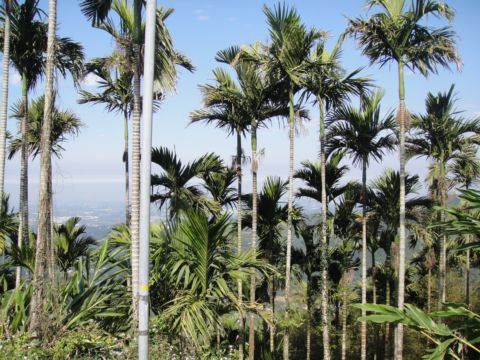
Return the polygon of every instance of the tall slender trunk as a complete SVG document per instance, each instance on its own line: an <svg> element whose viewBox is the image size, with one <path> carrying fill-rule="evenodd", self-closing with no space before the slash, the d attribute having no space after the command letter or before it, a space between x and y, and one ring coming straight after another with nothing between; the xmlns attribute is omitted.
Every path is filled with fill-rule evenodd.
<svg viewBox="0 0 480 360"><path fill-rule="evenodd" d="M251 126L251 139L252 161L251 169L252 173L252 220L251 247L256 259L257 237L257 172L258 168L257 157L257 123L256 119L252 119ZM249 360L253 360L255 352L255 314L251 311L249 319L249 349L248 356ZM256 277L254 272L252 272L250 280L250 305L253 307L255 303Z"/></svg>
<svg viewBox="0 0 480 360"><path fill-rule="evenodd" d="M322 329L323 355L325 360L330 360L330 340L328 314L328 276L327 253L327 221L328 205L326 189L326 160L325 147L326 139L323 101L320 96L317 96L317 100L319 105L320 121L319 120L320 136L320 153L321 175L321 188L322 212L321 251L321 299Z"/></svg>
<svg viewBox="0 0 480 360"><path fill-rule="evenodd" d="M390 325L387 321L387 323L385 323L385 344L384 359L386 360L390 359ZM391 301L390 300L390 292L391 292L389 279L387 277L386 290L386 305L389 306Z"/></svg>
<svg viewBox="0 0 480 360"><path fill-rule="evenodd" d="M400 169L399 173L400 177L400 192L399 237L399 259L398 282L398 308L402 311L404 307L405 285L405 264L406 260L405 255L406 242L405 227L405 178L406 174L405 169L405 164L406 160L405 155L405 139L406 117L404 78L404 64L399 62L398 66L399 84L399 108L398 112L400 144L399 149L399 157ZM403 324L399 323L398 322L395 343L395 359L399 360L403 359Z"/></svg>
<svg viewBox="0 0 480 360"><path fill-rule="evenodd" d="M470 304L470 249L467 249L466 254L465 275L465 280L464 278L465 284L465 304L466 304L468 308ZM467 245L470 241L470 235L467 235L466 241Z"/></svg>
<svg viewBox="0 0 480 360"><path fill-rule="evenodd" d="M21 158L20 181L20 202L19 206L20 212L20 217L17 244L20 249L23 245L28 242L29 233L28 210L28 159L29 155L28 140L28 130L29 126L28 119L28 89L27 74L22 72L22 95L23 115L21 121ZM17 265L16 272L16 287L20 286L21 278L21 267Z"/></svg>
<svg viewBox="0 0 480 360"><path fill-rule="evenodd" d="M464 278L465 284L465 303L469 308L470 303L470 249L467 249L466 253L465 274L464 272L465 280ZM469 244L471 241L471 235L467 233L466 238L466 244ZM468 191L469 187L468 181L465 185L466 191L467 189Z"/></svg>
<svg viewBox="0 0 480 360"><path fill-rule="evenodd" d="M432 282L431 284L432 272L430 268L428 269L427 282L427 312L430 313L431 311L431 296Z"/></svg>
<svg viewBox="0 0 480 360"><path fill-rule="evenodd" d="M373 303L376 304L377 302L376 283L376 266L375 251L373 248L371 252L372 268L372 283L373 299Z"/></svg>
<svg viewBox="0 0 480 360"><path fill-rule="evenodd" d="M439 300L438 308L441 309L443 305L446 301L446 283L447 261L447 254L446 243L447 239L445 233L441 234L440 248L439 271ZM446 174L445 163L442 158L439 165L440 165L441 173L438 180L439 182L439 198L440 206L442 210L440 210L440 222L443 223L445 222L445 213L444 209L446 204L447 189L446 188Z"/></svg>
<svg viewBox="0 0 480 360"><path fill-rule="evenodd" d="M362 267L361 276L361 298L362 304L367 304L366 294L367 296L367 231L366 208L366 199L367 163L367 159L364 155L362 162L362 232L362 252L361 269ZM361 359L366 360L367 356L367 323L363 320L361 323ZM366 311L362 308L362 317L366 316Z"/></svg>
<svg viewBox="0 0 480 360"><path fill-rule="evenodd" d="M237 205L237 254L241 254L242 250L242 149L241 144L242 140L241 136L241 132L238 128L236 132L237 137L236 160L237 189L238 202ZM239 319L239 359L242 360L244 359L244 335L245 327L244 323L243 312L240 310L238 315ZM243 301L243 296L242 281L238 279L237 285L238 295L238 299L240 306Z"/></svg>
<svg viewBox="0 0 480 360"><path fill-rule="evenodd" d="M5 5L4 32L3 57L2 68L2 89L0 113L0 200L4 190L5 165L6 153L6 131L8 106L9 74L10 50L10 23L9 14L10 0L4 1Z"/></svg>
<svg viewBox="0 0 480 360"><path fill-rule="evenodd" d="M49 231L49 205L50 207L49 179L51 164L51 140L52 116L52 110L54 98L53 90L54 82L54 68L55 46L57 15L57 0L49 0L49 13L46 72L45 98L44 117L42 125L40 148L40 180L39 203L38 226L37 230L35 266L32 284L32 298L30 306L30 331L35 334L41 335L41 324L44 319L43 308L43 300L45 293L45 249Z"/></svg>
<svg viewBox="0 0 480 360"><path fill-rule="evenodd" d="M290 297L291 267L291 253L293 222L292 223L293 203L293 194L294 154L294 123L295 119L294 108L294 98L293 89L291 88L289 92L289 141L290 145L289 158L289 172L288 195L288 208L287 231L286 256L285 296L285 319L286 325L285 329L283 353L283 360L289 360L289 327L288 323L289 319Z"/></svg>
<svg viewBox="0 0 480 360"><path fill-rule="evenodd" d="M341 358L342 360L346 360L347 338L347 329L348 307L348 298L347 281L344 281L342 294L343 299L342 304L342 324L341 347Z"/></svg>
<svg viewBox="0 0 480 360"><path fill-rule="evenodd" d="M310 281L311 283L311 279L310 276L307 280L307 292L306 297L307 315L307 319L306 340L306 360L310 360L311 358L311 344L312 330L312 326L311 321L312 317L311 310L312 312L311 305L311 289L310 291L311 286Z"/></svg>
<svg viewBox="0 0 480 360"><path fill-rule="evenodd" d="M48 181L48 193L50 194L49 198L48 213L47 218L48 216L48 226L47 224L48 232L47 236L48 252L48 271L49 277L53 283L54 282L55 276L55 251L53 223L53 189L52 168L51 164L49 168Z"/></svg>
<svg viewBox="0 0 480 360"><path fill-rule="evenodd" d="M132 320L133 318L132 328L136 330L138 322L138 303L139 281L138 277L139 269L139 248L140 204L140 154L141 102L140 53L141 29L141 16L142 0L134 0L134 47L133 82L134 100L132 126L132 153L131 186L131 247L132 301Z"/></svg>
<svg viewBox="0 0 480 360"><path fill-rule="evenodd" d="M272 276L272 278L270 288L270 295L269 293L272 320L272 324L270 326L269 337L270 337L269 341L270 351L273 360L275 357L275 298L276 294L275 285L275 276Z"/></svg>
<svg viewBox="0 0 480 360"><path fill-rule="evenodd" d="M376 304L377 302L376 275L376 268L375 249L371 249L372 271L372 287L373 303ZM379 345L379 337L378 324L373 323L372 326L374 333L375 342L374 349L374 360L378 359Z"/></svg>
<svg viewBox="0 0 480 360"><path fill-rule="evenodd" d="M123 156L125 173L124 175L125 179L125 222L126 226L130 226L130 214L129 191L129 157L128 144L129 140L128 129L128 111L124 109L124 152Z"/></svg>

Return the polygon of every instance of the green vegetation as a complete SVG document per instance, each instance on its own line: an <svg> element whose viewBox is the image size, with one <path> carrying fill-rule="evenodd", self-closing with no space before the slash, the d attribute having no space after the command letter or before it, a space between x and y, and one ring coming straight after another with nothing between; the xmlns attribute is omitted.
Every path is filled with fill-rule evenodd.
<svg viewBox="0 0 480 360"><path fill-rule="evenodd" d="M152 147L151 203L166 215L159 223L150 225L150 355L152 359L350 359L475 359L480 357L480 302L475 294L480 284L475 270L480 264L480 191L473 188L480 177L480 118L467 119L457 107L453 84L447 92L427 93L424 113L410 115L405 104L404 68L425 76L453 63L460 65L453 28L426 26L427 14L440 21L453 19L454 10L438 0L368 0L369 18L349 19L346 29L330 52L326 48L327 32L305 25L294 7L284 4L263 7L269 32L268 41L218 50L212 82L200 85L203 107L190 112L191 126L212 125L234 136L232 165L213 152L185 163L174 150L161 146ZM3 89L0 129L0 145L8 142L8 158L21 153L20 202L17 212L2 189L7 146L0 146L0 252L0 352L5 359L135 359L138 322L139 268L141 79L145 43L144 2L83 0L78 3L93 27L110 35L116 46L111 55L84 62L83 46L70 39L56 37L56 0L49 0L49 16L40 9L38 0L2 1L0 42L4 43L4 61L11 62L22 77L22 98L12 107L10 116L20 122L17 135L7 135L5 127L8 88ZM51 157L61 157L66 140L79 134L83 123L74 112L56 107L55 78L70 73L77 86L81 78L93 74L100 80L97 93L78 88L80 104L98 104L119 115L124 126L124 177L125 223L114 226L105 240L89 237L80 218L73 217L58 225L54 221ZM154 109L158 112L165 95L176 87L178 66L194 72L190 59L176 50L166 23L174 10L161 7L156 12ZM353 37L372 64L398 64L398 113L382 110L384 91L375 87L374 78L361 77L362 69L346 70L342 64L342 44L347 36ZM258 137L274 123L288 123L289 177L267 177L261 184ZM295 132L302 122L311 120L310 108L319 112L319 159L302 159L301 167L295 170ZM41 176L38 224L35 234L28 226L28 157L40 157ZM398 150L400 171L388 169L371 180L369 165ZM430 160L427 179L405 172L406 160L417 157ZM29 101L29 96L42 77L46 77L45 94ZM243 169L250 162L253 186L247 190L243 184ZM353 165L361 168L361 177L355 181L345 179ZM305 199L316 205L314 213L300 205ZM250 141L250 155L241 146L247 136ZM461 200L454 206L447 199L454 194ZM422 179L428 191L423 196Z"/></svg>

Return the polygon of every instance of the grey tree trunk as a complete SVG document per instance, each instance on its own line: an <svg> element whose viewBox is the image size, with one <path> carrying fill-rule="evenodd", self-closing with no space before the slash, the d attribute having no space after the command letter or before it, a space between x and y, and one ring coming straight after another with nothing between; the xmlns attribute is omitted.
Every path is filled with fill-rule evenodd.
<svg viewBox="0 0 480 360"><path fill-rule="evenodd" d="M257 172L258 168L257 155L257 126L256 119L253 119L251 126L251 137L252 159L252 164L251 168L252 172L252 223L251 246L255 257L256 257L257 237ZM253 360L255 352L255 314L251 311L249 319L249 349L248 356L249 360ZM250 304L252 307L255 303L255 298L256 282L255 273L252 273L250 281Z"/></svg>
<svg viewBox="0 0 480 360"><path fill-rule="evenodd" d="M307 288L306 307L307 305L307 319L306 340L306 360L311 360L311 347L312 327L311 321L312 317L311 311L310 288L310 283L311 279L308 279Z"/></svg>
<svg viewBox="0 0 480 360"><path fill-rule="evenodd" d="M291 254L293 222L292 223L293 203L293 194L294 156L294 104L293 91L291 88L289 96L289 141L290 145L289 162L289 173L288 196L288 208L287 231L286 256L285 294L285 321L287 325L285 328L283 355L284 360L289 360L289 328L288 324L289 318L290 296L291 268Z"/></svg>
<svg viewBox="0 0 480 360"><path fill-rule="evenodd" d="M124 172L125 182L125 222L126 226L130 226L130 214L129 191L129 156L128 145L129 141L128 130L128 113L125 109L124 114L124 155L123 155L125 174Z"/></svg>
<svg viewBox="0 0 480 360"><path fill-rule="evenodd" d="M341 352L341 358L342 360L346 360L347 338L347 329L348 307L348 298L347 281L344 281L343 295L342 308L342 319Z"/></svg>
<svg viewBox="0 0 480 360"><path fill-rule="evenodd" d="M275 285L275 276L272 276L272 278L270 288L270 296L269 294L271 311L272 320L272 324L270 325L269 334L270 340L269 338L270 353L272 354L272 358L274 358L275 346L275 298L276 294Z"/></svg>
<svg viewBox="0 0 480 360"><path fill-rule="evenodd" d="M52 167L51 163L49 168L48 183L48 193L50 194L49 198L48 226L47 242L48 246L48 271L49 277L53 283L55 279L55 252L54 233L53 224L54 226L53 213L53 184Z"/></svg>
<svg viewBox="0 0 480 360"><path fill-rule="evenodd" d="M24 72L22 75L22 94L23 116L21 120L21 157L20 180L20 192L19 201L20 217L17 244L19 248L22 248L24 244L28 242L29 234L28 209L28 160L29 156L28 147L28 89L27 76ZM16 288L20 285L22 274L22 270L20 266L17 266L16 271Z"/></svg>
<svg viewBox="0 0 480 360"><path fill-rule="evenodd" d="M376 276L376 266L375 253L375 249L371 249L372 271L372 277L371 275L372 281L373 303L376 304L377 302ZM373 329L374 333L375 344L374 349L374 360L378 359L379 345L379 331L378 324L372 324Z"/></svg>
<svg viewBox="0 0 480 360"><path fill-rule="evenodd" d="M140 208L140 143L141 99L140 58L140 46L139 46L141 34L141 9L142 5L141 0L134 0L134 38L136 42L134 46L135 56L133 83L134 98L133 105L132 134L132 158L131 181L131 247L132 301L132 328L138 328L138 304L139 280L138 276L139 270L139 254Z"/></svg>
<svg viewBox="0 0 480 360"><path fill-rule="evenodd" d="M2 71L2 89L0 113L0 198L4 191L5 164L6 156L6 135L8 104L9 69L10 53L10 25L9 12L10 0L4 1L5 5L4 34L3 54Z"/></svg>
<svg viewBox="0 0 480 360"><path fill-rule="evenodd" d="M237 137L236 162L237 188L237 194L238 198L237 209L237 254L241 254L242 250L242 180L242 157L241 136L241 132L238 128L236 133ZM242 360L244 359L244 335L245 327L244 323L243 312L239 310L239 359ZM238 280L237 285L238 295L238 299L240 305L243 301L243 296L242 281Z"/></svg>
<svg viewBox="0 0 480 360"><path fill-rule="evenodd" d="M466 304L468 308L470 304L470 255L471 257L470 249L466 249L466 260L464 273L465 299L465 304ZM467 233L466 238L466 244L469 244L471 241L471 235ZM465 185L466 191L467 189L468 191L469 187L468 181Z"/></svg>
<svg viewBox="0 0 480 360"><path fill-rule="evenodd" d="M390 325L389 323L385 323L385 344L384 359L386 360L390 359ZM386 305L390 306L390 283L388 279L387 278L386 291Z"/></svg>
<svg viewBox="0 0 480 360"><path fill-rule="evenodd" d="M367 288L367 232L366 209L366 185L367 177L366 173L367 169L367 160L365 157L362 162L362 240L361 279L361 300L362 304L366 304L367 300L366 298ZM367 360L367 324L364 320L361 323L361 360ZM366 316L366 311L362 308L362 317Z"/></svg>
<svg viewBox="0 0 480 360"><path fill-rule="evenodd" d="M398 308L402 311L404 307L405 287L405 275L406 257L405 253L406 245L405 222L405 175L406 177L405 166L406 161L405 152L405 139L406 117L404 82L404 65L401 63L398 64L399 80L399 107L398 114L400 146L399 147L399 159L400 167L399 171L400 179L400 197L399 242L399 259L398 282ZM395 360L403 360L403 324L399 323L397 326L395 341Z"/></svg>
<svg viewBox="0 0 480 360"><path fill-rule="evenodd" d="M470 250L469 248L466 252L465 276L465 304L466 304L468 308L470 304ZM468 234L467 237L466 243L468 244L470 241L470 237Z"/></svg>
<svg viewBox="0 0 480 360"><path fill-rule="evenodd" d="M371 253L372 265L372 283L373 299L373 303L376 304L377 302L376 283L376 267L375 252L373 249Z"/></svg>
<svg viewBox="0 0 480 360"><path fill-rule="evenodd" d="M444 232L441 236L440 245L439 272L439 291L438 308L442 309L443 305L446 301L446 284L447 262L447 251L446 246L447 238ZM445 208L446 202L447 193L446 182L446 175L445 162L441 161L440 165L441 169L441 173L438 180L439 182L440 197L439 201L441 209ZM445 218L446 218L444 210L440 210L440 221L441 223L445 222Z"/></svg>
<svg viewBox="0 0 480 360"><path fill-rule="evenodd" d="M430 268L428 269L427 282L427 312L430 313L431 311L431 296L432 282L431 284L432 272Z"/></svg>
<svg viewBox="0 0 480 360"><path fill-rule="evenodd" d="M54 65L57 12L57 4L56 0L49 0L49 13L47 53L46 74L45 99L44 117L42 127L40 149L40 183L39 206L38 225L36 247L35 267L32 285L32 298L30 306L30 320L29 329L32 334L41 335L41 325L44 320L43 307L43 300L45 293L45 277L46 257L45 250L48 239L49 227L49 211L50 204L49 181L51 162L51 141L52 115L54 76Z"/></svg>
<svg viewBox="0 0 480 360"><path fill-rule="evenodd" d="M321 249L321 302L322 326L323 356L325 360L330 360L330 340L328 314L328 282L327 245L327 221L328 205L326 187L326 162L325 145L326 141L325 124L323 102L321 98L317 97L320 115L320 152L321 174L321 187L322 209L322 214Z"/></svg>

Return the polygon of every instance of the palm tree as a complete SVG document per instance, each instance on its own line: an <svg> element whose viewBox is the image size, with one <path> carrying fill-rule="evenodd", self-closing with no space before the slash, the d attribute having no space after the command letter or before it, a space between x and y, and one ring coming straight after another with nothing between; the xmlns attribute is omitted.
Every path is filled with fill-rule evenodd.
<svg viewBox="0 0 480 360"><path fill-rule="evenodd" d="M392 287L390 286L395 280L395 270L399 267L392 255L394 247L398 242L399 232L399 219L398 214L400 207L400 173L388 169L373 181L370 186L371 190L368 202L370 215L378 221L380 221L377 234L372 234L369 236L377 236L378 245L382 248L386 255L385 262L381 265L375 265L375 279L371 279L377 283L383 284L387 287L385 291L386 305L390 305ZM418 191L420 187L419 176L410 176L407 174L405 178L405 194L407 198L405 205L405 213L406 225L413 230L418 226L423 228L425 223L426 212L431 205L430 199L422 196L414 196ZM385 357L389 357L390 347L390 325L385 323ZM386 277L391 280L386 281Z"/></svg>
<svg viewBox="0 0 480 360"><path fill-rule="evenodd" d="M359 95L365 92L370 85L370 81L366 78L357 77L360 70L356 70L351 73L347 74L340 64L341 48L343 37L341 37L330 53L326 49L326 40L324 39L318 43L310 55L308 67L303 84L306 88L306 92L314 97L314 102L318 105L319 111L319 118L320 166L320 171L323 183L327 183L325 179L327 175L325 147L326 142L325 125L325 114L335 107L346 101L353 95ZM324 357L328 358L329 339L328 314L327 312L328 304L327 294L328 290L324 287L321 294L322 304L323 344L325 350ZM321 249L323 255L321 259L323 265L322 270L322 284L328 284L326 263L327 261L327 219L328 209L322 212L322 242L323 246ZM322 199L322 204L328 204L326 188L320 186Z"/></svg>
<svg viewBox="0 0 480 360"><path fill-rule="evenodd" d="M480 161L476 156L478 147L476 146L466 148L461 155L463 156L453 161L448 172L452 173L456 183L460 184L465 190L469 189L473 183L477 182L480 177ZM466 249L466 255L464 274L465 280L465 303L468 307L470 303L470 257L471 259L470 249ZM467 245L471 239L471 235L467 234L466 238Z"/></svg>
<svg viewBox="0 0 480 360"><path fill-rule="evenodd" d="M436 73L438 65L445 67L452 62L460 63L455 46L455 34L448 26L436 29L423 24L429 15L444 19L452 20L454 16L453 10L444 2L437 0L414 0L408 9L404 0L366 0L368 8L379 7L381 11L372 15L366 20L360 18L350 19L347 31L357 39L363 54L367 56L372 63L377 63L382 66L390 62L397 62L399 81L399 106L398 111L400 147L399 156L401 181L400 222L400 256L398 305L399 309L403 309L405 292L405 193L404 189L405 167L405 130L408 125L408 114L405 104L404 67L414 71L419 70L425 77L431 72ZM403 349L403 324L398 324L398 334L395 349L396 359L402 359ZM366 348L362 348L362 360L366 360Z"/></svg>
<svg viewBox="0 0 480 360"><path fill-rule="evenodd" d="M140 202L140 129L141 107L141 75L143 71L142 65L145 25L142 21L142 0L133 0L133 8L130 8L125 0L109 0L105 1L87 0L82 0L80 4L83 12L92 23L110 34L115 40L119 48L118 65L127 67L133 75L132 139L131 146L132 152L131 181L130 185L131 191L131 210L130 219L132 239L132 301L134 313L134 323L137 323L137 305L138 283ZM183 55L175 50L171 36L165 24L166 19L173 13L173 9L160 7L157 11L157 31L155 51L155 87L162 96L174 89L177 79L177 64L193 72L193 67L188 59ZM120 21L120 29L115 29L115 22L108 17L110 10L114 10Z"/></svg>
<svg viewBox="0 0 480 360"><path fill-rule="evenodd" d="M2 89L0 115L0 197L4 190L4 186L6 141L6 135L8 104L9 68L10 62L10 0L3 0L4 7L3 30L3 49L2 72Z"/></svg>
<svg viewBox="0 0 480 360"><path fill-rule="evenodd" d="M346 360L347 346L347 329L348 307L350 302L354 296L349 288L350 283L353 279L353 274L358 268L359 264L359 260L355 255L358 249L359 231L359 225L356 219L356 207L359 202L361 194L361 186L355 182L349 182L345 187L336 207L333 220L333 231L336 238L341 242L330 253L335 256L330 259L329 264L329 275L332 282L337 284L337 290L340 294L341 310L341 326L342 330L341 341L341 358Z"/></svg>
<svg viewBox="0 0 480 360"><path fill-rule="evenodd" d="M204 172L201 176L203 182L202 186L214 202L218 204L221 208L219 214L226 208L233 209L236 204L242 206L244 199L238 199L238 193L232 186L237 178L237 172L230 168L226 167L219 172Z"/></svg>
<svg viewBox="0 0 480 360"><path fill-rule="evenodd" d="M214 85L207 84L200 87L203 98L204 108L191 113L191 119L192 123L202 121L208 124L213 123L218 127L226 131L228 135L236 134L236 151L235 162L237 181L237 253L240 254L242 249L242 163L244 158L242 147L242 138L248 130L250 124L249 117L244 117L242 113L237 108L241 101L239 96L232 97L232 95L241 95L241 89L227 72L217 68L213 73L215 81ZM230 62L238 53L239 49L234 47L229 50L222 51L217 54L217 60L223 62ZM243 319L243 315L239 313L240 323L240 338L243 339L244 326ZM238 301L242 301L243 294L242 284L239 280L238 285ZM239 358L243 359L244 347L244 341L239 341Z"/></svg>
<svg viewBox="0 0 480 360"><path fill-rule="evenodd" d="M446 205L448 189L447 178L450 163L465 160L465 153L470 151L471 146L479 144L478 135L480 135L480 118L470 119L463 119L455 108L454 86L452 85L448 92L435 94L429 93L426 100L426 115L414 115L412 123L412 128L407 139L407 152L413 157L424 157L433 160L432 175L435 190L436 188L435 201L444 209ZM440 245L439 274L439 287L440 293L439 304L446 302L446 264L447 260L446 241L446 235L441 236ZM441 210L439 215L441 223L445 221L445 212Z"/></svg>
<svg viewBox="0 0 480 360"><path fill-rule="evenodd" d="M81 219L77 217L71 217L63 224L54 226L55 248L56 256L58 264L66 279L69 271L74 266L78 259L88 257L92 246L93 247L98 244L95 239L89 236L86 236L86 225L79 225Z"/></svg>
<svg viewBox="0 0 480 360"><path fill-rule="evenodd" d="M288 184L279 177L267 177L264 183L262 190L258 196L258 217L257 221L258 227L258 247L261 253L261 256L265 261L279 270L282 269L285 263L286 249L285 239L283 238L282 233L288 220L288 205L284 204L282 200L288 190ZM270 303L270 309L272 316L272 323L269 327L269 344L270 352L274 357L275 343L275 301L279 280L277 276L273 275L268 279L268 299ZM244 221L244 226L252 229L253 217L253 197L247 196L247 207L249 210ZM294 207L295 212L300 216L300 209Z"/></svg>
<svg viewBox="0 0 480 360"><path fill-rule="evenodd" d="M211 219L203 212L188 211L185 215L184 220L176 224L172 230L167 232L168 260L163 266L163 275L170 283L172 288L176 289L174 296L165 306L164 314L171 324L171 330L184 336L197 352L209 346L214 333L218 327L221 315L232 310L238 311L239 303L232 284L236 284L238 279L245 281L253 269L259 270L265 273L268 268L264 263L254 258L253 251L249 250L239 254L235 254L235 247L231 246L229 240L234 230L231 225L229 216L225 215Z"/></svg>
<svg viewBox="0 0 480 360"><path fill-rule="evenodd" d="M314 280L318 277L319 265L320 261L319 256L319 247L317 226L309 226L304 223L300 230L300 235L303 241L305 248L304 252L302 252L298 262L302 265L302 271L306 278L306 313L307 320L306 329L306 359L311 360L312 329L312 321L315 286Z"/></svg>
<svg viewBox="0 0 480 360"><path fill-rule="evenodd" d="M76 115L68 110L62 111L56 108L54 103L51 113L53 125L50 134L50 139L51 151L57 158L61 158L61 153L64 149L62 143L66 141L69 135L76 136L83 125ZM28 116L27 151L34 159L40 154L40 150L42 126L44 120L45 100L45 96L41 96L33 100L28 107ZM50 166L48 177L49 181L48 185L50 194L49 201L49 217L50 227L53 227L53 202L52 169ZM22 141L20 133L18 136L10 141L8 158L11 159L17 152L21 151ZM49 252L48 260L50 276L54 277L54 253L53 238L50 236L48 244ZM25 107L20 103L13 105L13 112L12 117L21 120L24 116Z"/></svg>
<svg viewBox="0 0 480 360"><path fill-rule="evenodd" d="M63 143L67 141L69 136L77 136L83 124L76 114L68 110L61 110L54 105L51 111L52 115L51 148L51 153L60 159L64 150ZM29 155L35 158L40 154L40 140L45 107L45 96L44 95L32 100L28 107L28 117L27 150ZM22 141L20 132L17 137L11 138L8 150L8 158L10 159L21 150ZM18 102L12 106L12 118L21 119L24 117L24 110L25 108L21 102ZM54 100L56 97L56 93L54 93Z"/></svg>
<svg viewBox="0 0 480 360"><path fill-rule="evenodd" d="M179 217L184 212L192 208L201 209L217 213L219 209L219 205L207 197L203 194L199 185L192 183L193 180L198 179L212 172L219 172L223 170L223 163L218 156L212 153L206 154L195 160L184 165L174 152L164 147L152 148L152 163L160 166L163 171L160 175L152 175L151 186L159 189L151 195L151 202L157 202L160 210L168 203L168 210L165 210L171 220Z"/></svg>
<svg viewBox="0 0 480 360"><path fill-rule="evenodd" d="M97 77L98 87L103 91L94 93L84 90L80 90L80 98L77 103L83 104L87 103L98 104L105 104L107 111L120 113L123 117L124 135L124 145L123 160L125 168L125 222L128 226L130 221L129 186L129 155L128 146L129 142L128 123L133 110L133 89L132 85L133 75L132 71L124 66L114 66L116 61L115 54L111 57L101 58L95 58L85 65L86 71L85 75L92 74ZM155 100L154 105L156 108L159 100ZM160 98L159 93L155 98Z"/></svg>
<svg viewBox="0 0 480 360"><path fill-rule="evenodd" d="M290 215L287 225L287 253L286 257L285 298L286 307L285 312L286 323L289 317L289 299L291 275L292 219L294 191L293 187L294 165L294 144L295 122L296 117L295 110L296 106L294 96L301 88L301 77L304 73L307 59L316 42L324 35L316 29L308 30L302 22L300 17L296 10L284 4L278 4L272 9L265 5L263 9L269 28L271 44L266 45L254 46L244 50L244 59L253 60L264 72L269 80L276 85L277 94L289 107L289 132L290 154L288 202ZM289 330L287 326L284 338L284 359L289 359ZM253 359L252 349L249 358ZM328 347L325 351L329 353Z"/></svg>
<svg viewBox="0 0 480 360"><path fill-rule="evenodd" d="M18 224L17 215L14 210L9 207L9 195L3 194L1 199L0 212L0 249L3 256L5 253L6 245L11 242L12 243L18 229Z"/></svg>
<svg viewBox="0 0 480 360"><path fill-rule="evenodd" d="M44 38L45 24L37 20L40 14L40 10L37 6L38 1L31 0L20 5L16 2L8 3L4 5L11 5L9 12L10 21L4 21L4 26L11 23L12 27L9 39L9 52L11 48L10 60L21 75L22 79L22 100L26 107L28 91L32 89L43 72L44 58ZM28 157L26 146L22 146L21 159L20 188L20 216L18 238L18 246L20 247L28 238ZM20 123L21 132L24 140L26 139L27 127L27 119L23 118ZM20 282L20 268L17 268L16 284Z"/></svg>
<svg viewBox="0 0 480 360"><path fill-rule="evenodd" d="M327 125L329 129L327 148L328 152L344 151L352 157L354 165L362 165L362 272L362 304L366 304L367 270L367 219L366 215L367 207L366 189L367 181L367 169L370 159L377 161L381 160L385 152L393 150L396 142L394 132L396 128L392 111L382 117L380 103L383 96L383 92L376 92L370 97L362 96L359 110L350 105L342 105L334 109L328 119ZM366 351L367 331L366 322L362 322L361 331L362 352Z"/></svg>
<svg viewBox="0 0 480 360"><path fill-rule="evenodd" d="M29 0L21 5L12 2L11 14L11 23L12 27L10 37L11 52L10 59L17 71L22 75L22 100L24 108L24 117L21 121L22 144L21 153L21 160L20 211L21 217L18 243L19 248L28 236L28 152L27 145L28 123L27 117L28 111L28 92L35 87L37 82L44 72L47 61L47 25L40 18L41 14L37 0ZM79 74L83 60L83 47L68 38L55 38L57 50L52 58L53 66L65 77L68 70L75 79Z"/></svg>
<svg viewBox="0 0 480 360"><path fill-rule="evenodd" d="M286 117L290 112L290 108L276 96L276 86L258 67L255 48L241 50L237 47L232 47L217 53L217 60L231 65L234 69L238 79L239 87L230 87L225 95L239 118L247 119L250 127L251 146L252 156L251 162L252 180L252 238L251 247L255 250L257 246L257 177L258 171L257 148L257 129L265 125L266 121L275 117ZM254 313L250 313L249 326L249 359L253 359L255 351L255 342ZM250 285L250 303L255 303L255 277L252 273ZM295 107L300 117L307 117L306 112L299 108Z"/></svg>
<svg viewBox="0 0 480 360"><path fill-rule="evenodd" d="M331 156L326 164L325 175L326 208L328 212L328 205L344 193L346 185L341 184L342 179L346 174L349 168L347 165L341 165L341 163L344 158L344 153L338 152ZM302 187L297 190L297 197L302 197L312 199L322 204L322 172L320 163L316 162L304 161L302 164L302 168L296 171L294 177L295 179L299 179L304 181L307 187Z"/></svg>

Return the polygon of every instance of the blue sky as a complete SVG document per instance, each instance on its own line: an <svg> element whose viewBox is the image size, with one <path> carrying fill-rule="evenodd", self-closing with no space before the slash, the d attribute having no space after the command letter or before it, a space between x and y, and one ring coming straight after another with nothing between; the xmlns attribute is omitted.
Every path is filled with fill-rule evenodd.
<svg viewBox="0 0 480 360"><path fill-rule="evenodd" d="M200 125L188 126L188 113L202 106L198 85L210 81L212 69L218 66L213 59L217 51L229 46L247 44L268 39L267 27L261 10L263 2L270 5L275 1L170 0L157 3L176 9L167 23L173 36L176 47L191 59L196 68L195 74L181 71L176 93L169 96L154 117L153 146L175 147L182 160L187 161L207 152L217 152L228 162L235 149L234 140L217 129ZM67 201L96 200L122 201L123 165L121 161L123 132L121 118L115 114L109 114L100 106L78 105L76 92L69 79L58 82L60 96L58 100L59 106L75 111L86 125L79 136L67 144L62 159L54 161L55 191L57 199ZM480 115L480 102L477 82L480 78L478 36L475 31L480 5L478 1L451 0L447 2L458 11L453 26L458 35L459 50L465 64L461 72L442 70L426 79L416 74L408 73L406 79L407 106L411 112L421 112L427 92L446 91L453 82L460 100L457 105L469 116ZM361 0L329 1L325 0L289 1L295 6L306 24L330 32L332 46L346 25L346 18L367 14ZM88 59L109 54L115 46L113 42L104 32L92 28L81 13L77 1L59 1L58 18L60 35L70 37L84 45ZM288 148L287 129L276 124L259 134L259 149L265 148L265 154L260 164L259 176L278 175L286 177L288 168ZM352 41L348 40L344 47L343 63L348 70L365 66L363 74L372 76L377 85L386 90L383 109L394 109L397 102L397 75L395 66L382 68L371 67ZM307 125L303 134L296 138L296 163L308 159L314 160L318 153L318 129L317 111L311 110L312 121ZM6 189L15 199L18 192L19 157L7 162ZM369 174L372 178L381 173L384 167L397 167L396 154L391 154L380 164L372 164ZM32 202L37 198L38 165L35 161L30 167L31 193ZM10 102L17 101L21 95L18 75L11 73ZM406 168L411 172L424 175L426 161L411 161ZM352 167L349 177L359 179L360 171ZM16 131L16 124L9 119L9 130ZM96 90L90 81L83 86L88 90ZM42 82L35 91L36 96L43 92ZM47 0L41 0L41 7L47 11ZM248 183L249 171L245 171ZM244 147L248 152L248 142Z"/></svg>

